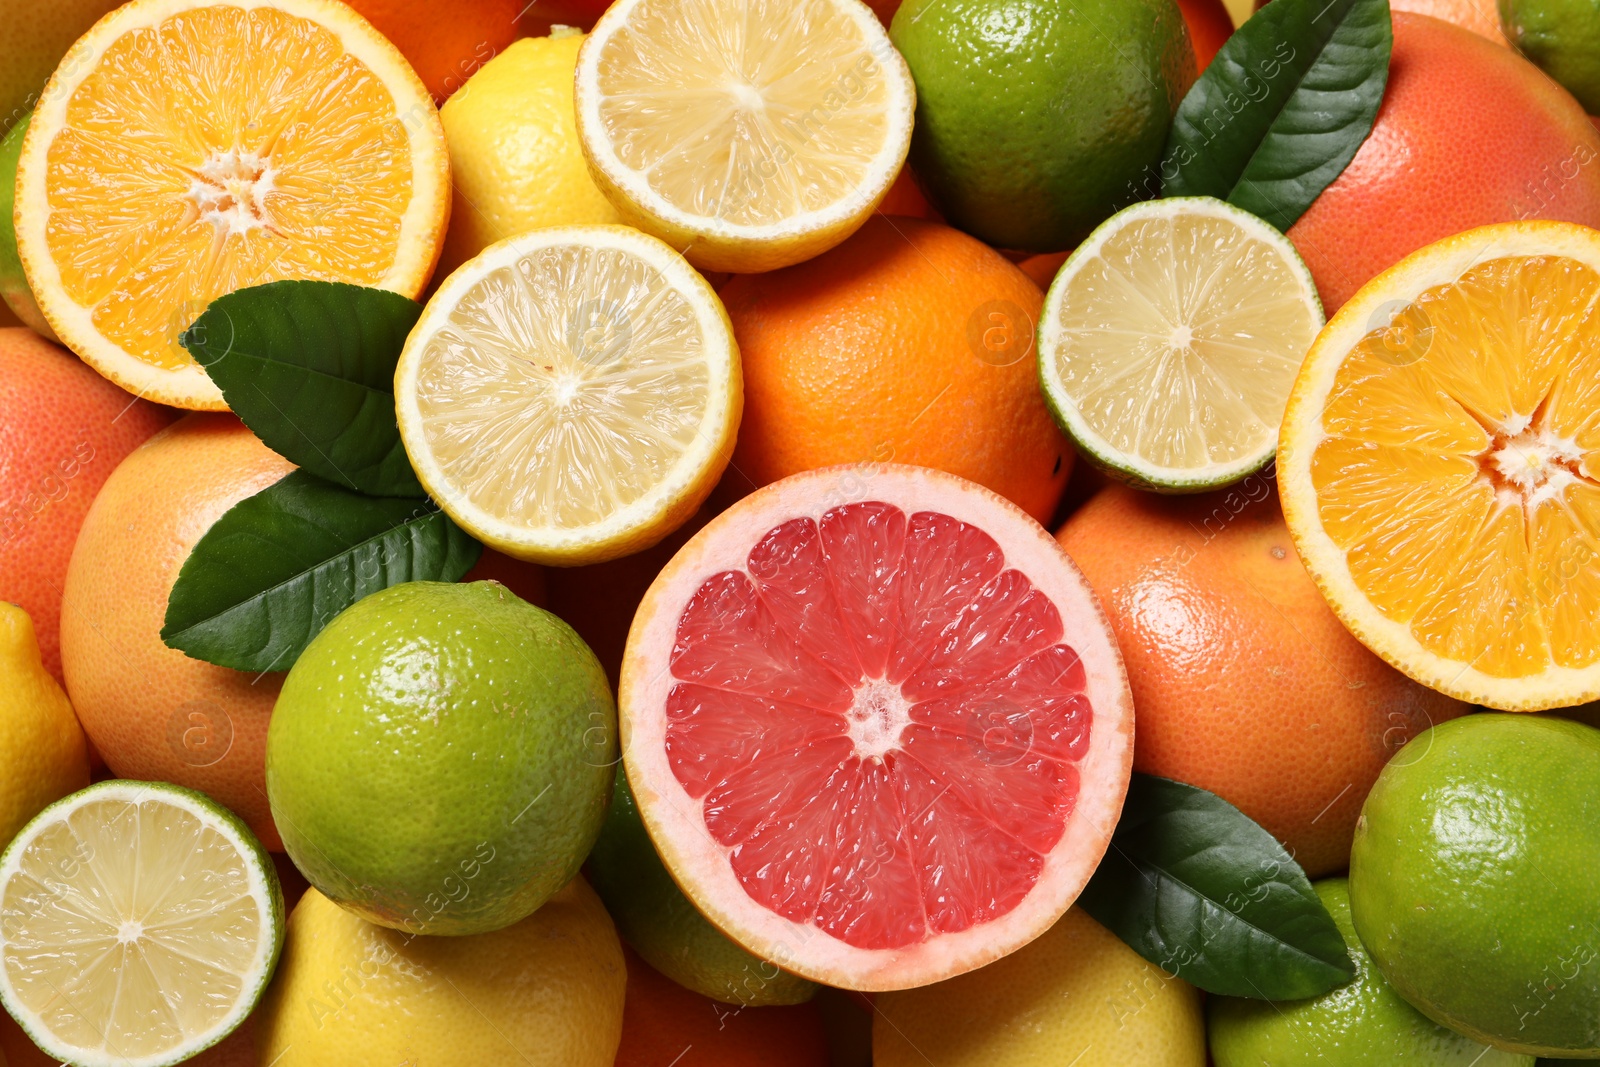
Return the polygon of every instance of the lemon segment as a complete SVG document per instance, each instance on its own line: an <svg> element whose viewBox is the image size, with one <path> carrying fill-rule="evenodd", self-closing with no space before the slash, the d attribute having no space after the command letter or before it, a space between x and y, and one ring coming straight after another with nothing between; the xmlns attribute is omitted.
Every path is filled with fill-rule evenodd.
<svg viewBox="0 0 1600 1067"><path fill-rule="evenodd" d="M631 223L669 242L702 270L762 272L808 259L839 243L862 224L888 192L908 153L916 95L909 70L871 10L857 0L620 0L601 18L579 55L576 85L579 135L597 182Z"/></svg>
<svg viewBox="0 0 1600 1067"><path fill-rule="evenodd" d="M437 258L449 209L449 169L442 128L422 83L396 50L350 9L332 0L136 0L99 22L74 48L45 89L22 148L15 201L19 252L29 284L54 332L94 367L130 391L181 407L224 410L222 395L179 343L179 336L216 295L282 278L326 279L419 294Z"/></svg>
<svg viewBox="0 0 1600 1067"><path fill-rule="evenodd" d="M1039 365L1044 394L1058 422L1090 458L1108 472L1139 487L1172 492L1204 491L1234 482L1269 463L1276 449L1278 425L1299 363L1323 324L1323 312L1310 274L1286 238L1262 220L1216 199L1198 197L1167 199L1134 205L1101 225L1065 263L1048 292L1039 329Z"/></svg>
<svg viewBox="0 0 1600 1067"><path fill-rule="evenodd" d="M282 898L267 854L236 818L200 794L168 784L112 780L81 790L46 809L23 830L0 858L0 1001L38 1046L52 1056L82 1067L156 1067L185 1060L230 1034L252 1010L269 980L283 939Z"/></svg>
<svg viewBox="0 0 1600 1067"><path fill-rule="evenodd" d="M1284 424L1285 455L1280 467L1286 514L1303 558L1335 608L1361 640L1410 675L1450 695L1510 711L1580 704L1600 694L1600 232L1563 223L1526 223L1481 228L1427 247L1368 284L1324 330L1297 382Z"/></svg>
<svg viewBox="0 0 1600 1067"><path fill-rule="evenodd" d="M624 226L545 229L493 245L453 274L429 303L407 342L395 375L400 432L421 481L448 514L471 533L503 552L542 563L570 565L614 558L651 545L687 519L707 496L729 459L742 408L742 382L732 329L716 293L677 253L661 242Z"/></svg>

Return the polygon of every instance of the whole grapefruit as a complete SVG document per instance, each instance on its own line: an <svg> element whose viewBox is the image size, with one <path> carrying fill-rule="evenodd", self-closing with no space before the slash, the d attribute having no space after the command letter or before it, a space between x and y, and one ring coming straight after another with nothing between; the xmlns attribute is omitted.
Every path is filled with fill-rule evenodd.
<svg viewBox="0 0 1600 1067"><path fill-rule="evenodd" d="M230 414L189 414L134 452L109 477L83 523L66 576L61 645L67 688L86 732L117 776L172 782L205 792L237 813L270 850L283 848L269 813L264 784L264 747L268 720L284 675L250 674L202 662L164 644L159 636L172 584L194 544L230 506L279 480L292 468Z"/></svg>
<svg viewBox="0 0 1600 1067"><path fill-rule="evenodd" d="M62 679L59 628L63 582L80 525L102 485L125 456L173 419L169 410L131 396L64 350L25 328L0 328L0 599L22 606L32 618L45 666L58 680Z"/></svg>
<svg viewBox="0 0 1600 1067"><path fill-rule="evenodd" d="M1600 226L1600 135L1571 96L1521 56L1459 26L1424 15L1394 11L1394 43L1389 80L1373 130L1343 173L1323 192L1288 233L1310 269L1330 317L1362 285L1415 250L1453 234L1482 225L1526 219L1550 219Z"/></svg>
<svg viewBox="0 0 1600 1067"><path fill-rule="evenodd" d="M1411 681L1362 646L1329 609L1296 555L1270 480L1254 475L1232 490L1192 497L1163 497L1112 485L1095 496L1068 520L1057 536L1099 595L1127 661L1137 715L1134 769L1200 786L1229 800L1285 844L1312 878L1344 868L1361 804L1390 754L1429 725L1461 715L1468 707Z"/></svg>
<svg viewBox="0 0 1600 1067"><path fill-rule="evenodd" d="M1041 522L1048 520L1070 472L1074 454L1049 415L1037 385L1032 339L1043 298L1037 285L1008 260L970 236L935 222L878 215L842 245L810 261L766 274L737 276L720 291L739 341L744 376L745 408L728 480L744 477L753 489L802 471L853 462L889 462L937 468L977 482L1012 500Z"/></svg>

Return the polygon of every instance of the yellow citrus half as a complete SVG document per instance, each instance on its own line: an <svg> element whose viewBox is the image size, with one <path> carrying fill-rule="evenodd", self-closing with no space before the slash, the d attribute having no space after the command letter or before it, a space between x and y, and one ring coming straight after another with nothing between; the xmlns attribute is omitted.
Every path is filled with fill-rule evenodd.
<svg viewBox="0 0 1600 1067"><path fill-rule="evenodd" d="M101 373L133 392L180 407L225 410L220 392L178 342L179 335L216 295L283 278L327 279L420 294L437 258L449 212L449 166L442 128L427 91L399 52L348 7L333 0L134 0L94 25L62 62L41 96L19 162L15 214L19 252L30 287L56 335Z"/></svg>
<svg viewBox="0 0 1600 1067"><path fill-rule="evenodd" d="M399 430L420 481L446 512L474 536L506 554L544 564L575 565L615 558L651 546L687 520L705 499L728 463L742 411L742 377L731 325L716 292L677 252L656 239L623 225L542 229L494 244L453 273L433 296L409 337L396 369L395 390Z"/></svg>
<svg viewBox="0 0 1600 1067"><path fill-rule="evenodd" d="M1524 222L1477 228L1424 248L1367 284L1328 324L1307 356L1292 391L1280 437L1279 477L1286 518L1302 558L1340 618L1366 645L1410 676L1451 696L1505 710L1532 710L1578 704L1600 695L1600 231L1568 223Z"/></svg>
<svg viewBox="0 0 1600 1067"><path fill-rule="evenodd" d="M909 70L874 14L860 0L618 0L599 21L579 54L575 91L579 136L597 182L629 222L669 242L701 269L746 273L771 270L814 257L845 239L871 215L898 175L909 148L916 94Z"/></svg>

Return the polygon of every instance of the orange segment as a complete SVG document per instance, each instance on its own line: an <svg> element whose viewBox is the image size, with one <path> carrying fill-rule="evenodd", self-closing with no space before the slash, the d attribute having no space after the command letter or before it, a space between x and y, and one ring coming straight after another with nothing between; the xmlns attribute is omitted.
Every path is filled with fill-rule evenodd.
<svg viewBox="0 0 1600 1067"><path fill-rule="evenodd" d="M330 0L278 0L252 7L181 0L137 0L94 27L44 93L19 165L19 245L29 280L56 332L99 371L128 388L183 407L221 408L221 396L178 343L178 335L218 294L280 278L315 278L420 293L438 253L448 209L448 170L441 128L426 91L396 51L347 8Z"/></svg>
<svg viewBox="0 0 1600 1067"><path fill-rule="evenodd" d="M1362 640L1405 671L1449 694L1512 710L1580 703L1600 692L1600 232L1566 224L1536 223L1483 228L1426 248L1371 283L1325 330L1301 371L1284 425L1283 492L1296 544L1336 609Z"/></svg>

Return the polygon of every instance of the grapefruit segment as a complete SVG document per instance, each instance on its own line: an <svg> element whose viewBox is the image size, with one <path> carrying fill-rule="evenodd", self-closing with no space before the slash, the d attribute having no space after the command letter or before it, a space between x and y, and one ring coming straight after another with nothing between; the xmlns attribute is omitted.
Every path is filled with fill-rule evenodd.
<svg viewBox="0 0 1600 1067"><path fill-rule="evenodd" d="M887 990L932 982L981 965L1037 937L1069 906L1099 861L1120 808L1131 766L1132 713L1123 665L1098 604L1072 563L1038 525L1003 498L958 477L920 468L883 466L812 471L775 483L734 506L694 537L657 578L635 618L620 683L624 755L645 823L674 876L700 909L745 947L799 974L845 988Z"/></svg>

